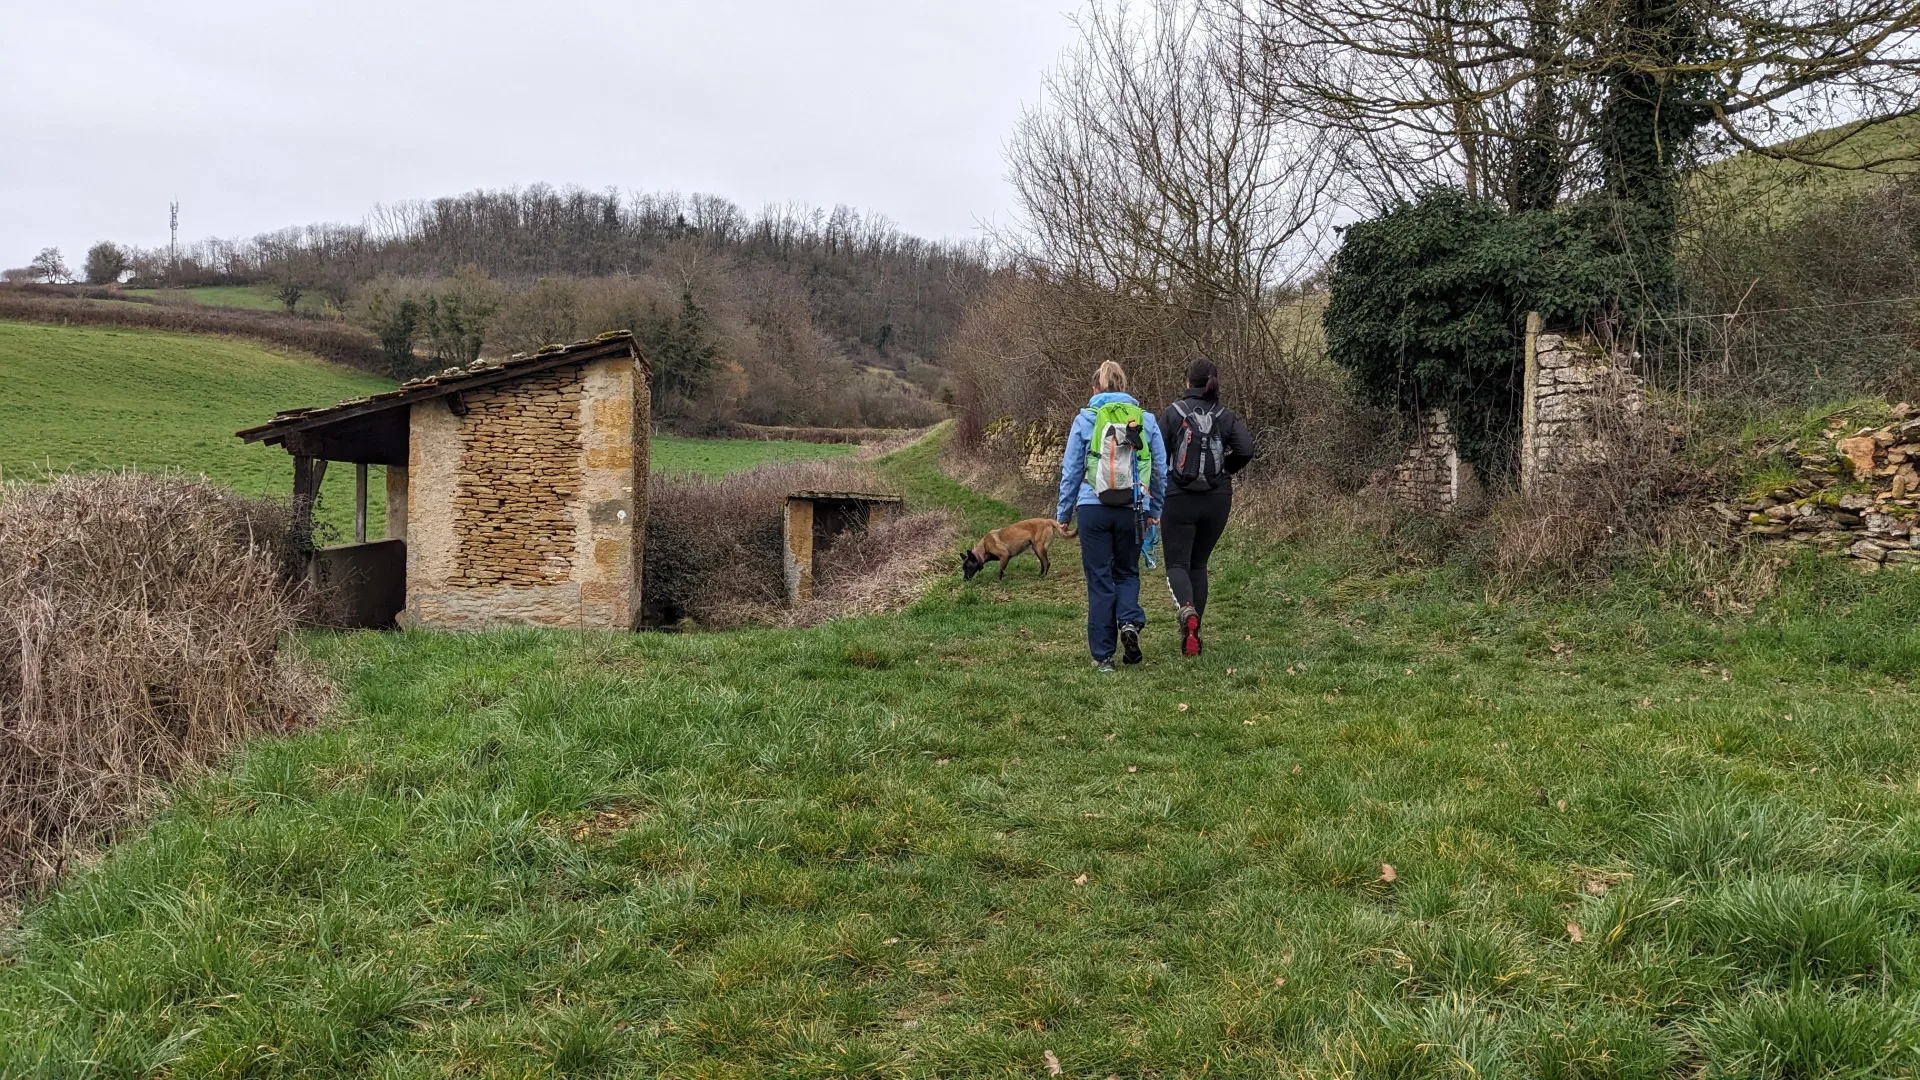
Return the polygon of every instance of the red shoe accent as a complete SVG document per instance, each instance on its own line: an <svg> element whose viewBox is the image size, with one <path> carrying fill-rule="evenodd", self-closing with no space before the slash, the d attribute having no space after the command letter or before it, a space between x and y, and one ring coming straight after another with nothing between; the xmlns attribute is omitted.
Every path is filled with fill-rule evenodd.
<svg viewBox="0 0 1920 1080"><path fill-rule="evenodd" d="M1189 615L1185 621L1182 648L1183 654L1190 657L1200 655L1202 647L1199 635L1200 618L1196 615Z"/></svg>

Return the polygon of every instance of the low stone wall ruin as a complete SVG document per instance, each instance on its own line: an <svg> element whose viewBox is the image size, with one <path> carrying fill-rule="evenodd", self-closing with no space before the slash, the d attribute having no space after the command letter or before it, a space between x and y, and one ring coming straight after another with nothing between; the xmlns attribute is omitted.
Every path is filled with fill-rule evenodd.
<svg viewBox="0 0 1920 1080"><path fill-rule="evenodd" d="M1920 566L1920 418L1910 418L1913 410L1904 404L1892 409L1892 422L1856 427L1850 423L1860 417L1837 416L1842 426L1830 426L1822 439L1793 440L1754 449L1761 456L1781 456L1796 466L1799 477L1754 500L1733 503L1716 501L1708 509L1741 535L1764 543L1799 543L1862 562L1863 567L1877 569L1884 565Z"/></svg>
<svg viewBox="0 0 1920 1080"><path fill-rule="evenodd" d="M1645 392L1625 357L1609 351L1588 336L1543 331L1538 316L1529 316L1526 344L1520 459L1521 490L1534 492L1577 477L1614 457L1627 422L1639 417L1645 410ZM1460 460L1457 440L1444 409L1422 413L1414 442L1400 463L1377 474L1363 491L1419 513L1453 513L1478 485L1471 465Z"/></svg>
<svg viewBox="0 0 1920 1080"><path fill-rule="evenodd" d="M1422 415L1415 438L1405 457L1397 464L1376 474L1364 491L1416 512L1444 514L1454 512L1474 482L1472 466L1460 458L1458 442L1446 410L1430 410Z"/></svg>
<svg viewBox="0 0 1920 1080"><path fill-rule="evenodd" d="M1577 477L1612 459L1620 431L1611 429L1644 412L1644 389L1624 358L1587 337L1543 331L1530 319L1522 422L1520 471L1522 491L1533 492Z"/></svg>

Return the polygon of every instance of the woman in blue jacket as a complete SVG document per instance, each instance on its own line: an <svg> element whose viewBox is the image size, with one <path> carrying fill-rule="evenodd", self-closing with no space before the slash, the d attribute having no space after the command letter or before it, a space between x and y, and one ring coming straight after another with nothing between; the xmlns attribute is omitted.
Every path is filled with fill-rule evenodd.
<svg viewBox="0 0 1920 1080"><path fill-rule="evenodd" d="M1079 514L1078 534L1088 592L1088 643L1097 671L1112 672L1116 641L1127 664L1138 664L1142 658L1138 637L1147 619L1139 601L1139 559L1145 529L1158 523L1166 487L1166 454L1157 418L1126 393L1126 374L1118 363L1106 360L1095 372L1092 399L1077 415L1070 430L1062 464L1056 518L1064 524ZM1140 434L1151 457L1150 468L1127 496L1110 491L1105 502L1093 484L1094 477L1110 475L1091 456L1102 448L1093 446L1098 410L1113 405L1130 407L1108 411L1138 417ZM1126 463L1137 472L1137 463Z"/></svg>

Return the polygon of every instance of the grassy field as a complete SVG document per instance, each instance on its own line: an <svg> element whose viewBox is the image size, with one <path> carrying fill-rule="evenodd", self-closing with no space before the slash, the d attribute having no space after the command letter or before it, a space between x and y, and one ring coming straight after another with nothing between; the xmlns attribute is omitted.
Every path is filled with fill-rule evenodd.
<svg viewBox="0 0 1920 1080"><path fill-rule="evenodd" d="M285 496L291 489L291 459L281 449L240 443L233 432L265 421L281 408L325 404L390 388L385 380L250 342L148 331L0 322L0 477L28 478L51 471L133 468L201 474L247 494ZM652 467L718 475L766 462L832 457L848 453L851 447L802 443L705 440L658 437L652 443ZM351 538L353 469L336 464L326 475L319 518L337 540ZM376 466L370 479L370 531L377 537L384 529L383 470Z"/></svg>
<svg viewBox="0 0 1920 1080"><path fill-rule="evenodd" d="M181 790L152 825L31 909L0 957L0 1074L60 1076L1047 1076L1065 1076L1913 1077L1920 989L1920 738L1909 680L1920 657L1914 579L1795 568L1777 597L1738 621L1696 616L1627 579L1596 598L1493 601L1449 575L1272 548L1243 533L1222 559L1206 657L1177 660L1154 574L1147 664L1102 677L1088 668L1071 553L1044 583L1023 560L1004 583L944 581L910 612L799 631L616 637L543 633L351 635L308 639L342 687L338 714L318 731L251 747L230 769ZM946 481L926 444L881 463L920 503L956 506L974 531L1013 514Z"/></svg>
<svg viewBox="0 0 1920 1080"><path fill-rule="evenodd" d="M1912 173L1916 168L1910 163L1893 164L1873 171L1860 171L1860 166L1903 154L1920 136L1920 118L1908 118L1879 126L1852 140L1830 159L1842 168L1819 168L1743 153L1710 165L1690 180L1695 192L1706 204L1757 224L1784 225L1838 199L1862 194L1888 182L1888 176ZM1823 134L1809 139L1830 138Z"/></svg>
<svg viewBox="0 0 1920 1080"><path fill-rule="evenodd" d="M291 490L292 459L280 448L241 444L233 432L265 421L282 408L327 403L391 388L386 380L253 343L230 339L135 330L0 322L0 469L7 477L30 478L48 471L132 468L202 474L246 494L284 496ZM323 491L320 521L338 530L351 530L353 477L350 467L330 468ZM376 536L384 521L384 504L373 498L371 511Z"/></svg>
<svg viewBox="0 0 1920 1080"><path fill-rule="evenodd" d="M788 441L712 440L656 435L650 440L650 466L653 471L685 471L715 477L764 464L833 459L851 454L857 447L845 444L828 444Z"/></svg>
<svg viewBox="0 0 1920 1080"><path fill-rule="evenodd" d="M125 295L150 297L160 300L170 300L219 307L230 307L266 311L285 311L284 304L274 296L274 288L269 286L206 286L194 288L174 289L123 289ZM297 303L296 310L312 314L323 314L330 310L326 301L318 293L306 293Z"/></svg>

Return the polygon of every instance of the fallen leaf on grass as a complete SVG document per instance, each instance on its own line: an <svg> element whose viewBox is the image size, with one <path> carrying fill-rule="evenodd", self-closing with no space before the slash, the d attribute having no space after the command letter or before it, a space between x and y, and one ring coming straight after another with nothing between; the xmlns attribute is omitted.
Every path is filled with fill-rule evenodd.
<svg viewBox="0 0 1920 1080"><path fill-rule="evenodd" d="M1566 800L1562 799L1556 802L1557 811L1565 812L1567 808L1567 804Z"/></svg>
<svg viewBox="0 0 1920 1080"><path fill-rule="evenodd" d="M950 759L944 758L940 758L935 761L935 765L938 767L942 767L946 766L950 763Z"/></svg>
<svg viewBox="0 0 1920 1080"><path fill-rule="evenodd" d="M1105 741L1112 741L1118 738L1117 733L1109 733L1104 736Z"/></svg>
<svg viewBox="0 0 1920 1080"><path fill-rule="evenodd" d="M1299 776L1302 772L1302 767L1299 765L1295 765L1291 770L1291 775Z"/></svg>
<svg viewBox="0 0 1920 1080"><path fill-rule="evenodd" d="M1047 1070L1049 1076L1059 1076L1063 1074L1063 1069L1055 1053L1051 1049L1044 1051L1044 1059Z"/></svg>
<svg viewBox="0 0 1920 1080"><path fill-rule="evenodd" d="M1584 884L1584 890L1589 895L1597 897L1605 895L1609 889L1609 885L1606 881L1599 879L1589 879Z"/></svg>
<svg viewBox="0 0 1920 1080"><path fill-rule="evenodd" d="M1387 883L1392 883L1397 881L1397 873L1394 867L1389 863L1381 863L1381 870L1380 881Z"/></svg>
<svg viewBox="0 0 1920 1080"><path fill-rule="evenodd" d="M1276 977L1274 984L1277 989L1285 986L1287 980L1283 977Z"/></svg>
<svg viewBox="0 0 1920 1080"><path fill-rule="evenodd" d="M1577 945L1584 941L1582 929L1577 923L1569 922L1566 927L1570 940Z"/></svg>
<svg viewBox="0 0 1920 1080"><path fill-rule="evenodd" d="M1089 880L1087 873L1081 873L1073 879L1074 886L1085 886Z"/></svg>
<svg viewBox="0 0 1920 1080"><path fill-rule="evenodd" d="M1138 772L1138 765L1129 765L1127 768L1127 772L1131 774Z"/></svg>
<svg viewBox="0 0 1920 1080"><path fill-rule="evenodd" d="M1244 726L1256 726L1256 720L1250 718L1243 721Z"/></svg>
<svg viewBox="0 0 1920 1080"><path fill-rule="evenodd" d="M1189 705L1186 703L1179 703L1177 706L1177 711L1181 712L1185 712L1189 711Z"/></svg>
<svg viewBox="0 0 1920 1080"><path fill-rule="evenodd" d="M1287 669L1287 674L1291 676L1296 675L1297 673L1295 668L1290 665Z"/></svg>

